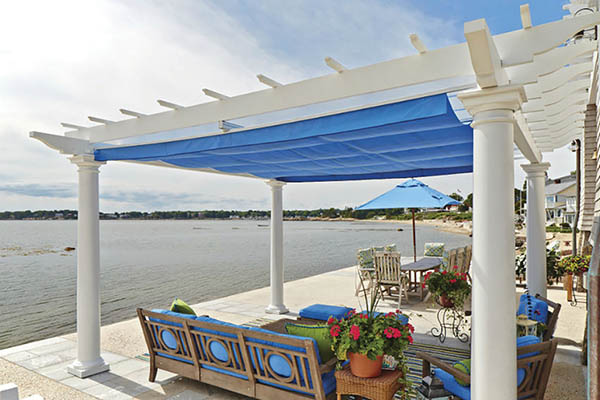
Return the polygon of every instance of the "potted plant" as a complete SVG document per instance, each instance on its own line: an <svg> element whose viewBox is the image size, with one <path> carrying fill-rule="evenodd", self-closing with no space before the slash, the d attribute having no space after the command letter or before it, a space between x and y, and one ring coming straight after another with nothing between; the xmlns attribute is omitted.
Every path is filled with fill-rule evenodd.
<svg viewBox="0 0 600 400"><path fill-rule="evenodd" d="M578 279L582 279L583 273L587 272L589 268L590 256L585 256L571 255L561 259L558 264L560 269L565 275L565 287L567 291L567 300L572 302L573 275L578 276Z"/></svg>
<svg viewBox="0 0 600 400"><path fill-rule="evenodd" d="M471 286L469 283L467 273L460 273L457 271L458 267L454 266L450 271L446 270L441 271L429 272L425 275L425 281L422 287L426 286L434 298L438 299L443 308L453 308L462 309L465 301L471 293Z"/></svg>
<svg viewBox="0 0 600 400"><path fill-rule="evenodd" d="M403 371L401 382L405 392L409 392L410 384L408 380L408 371L403 352L413 340L412 335L414 328L406 319L399 310L385 314L375 311L380 295L375 289L371 294L371 301L367 301L367 294L365 294L366 310L361 312L352 311L344 318L339 320L330 316L328 323L332 340L332 349L339 360L349 360L351 373L359 377L375 377L381 374L382 364L384 355L393 357L398 363L396 368ZM338 369L342 365L338 363Z"/></svg>

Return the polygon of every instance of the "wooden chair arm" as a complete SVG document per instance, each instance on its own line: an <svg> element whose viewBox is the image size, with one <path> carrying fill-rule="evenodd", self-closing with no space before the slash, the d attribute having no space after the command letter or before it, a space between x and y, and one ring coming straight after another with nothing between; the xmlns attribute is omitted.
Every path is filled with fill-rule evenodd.
<svg viewBox="0 0 600 400"><path fill-rule="evenodd" d="M416 357L423 359L423 377L430 375L429 369L431 364L441 369L450 374L455 378L464 382L470 385L470 376L465 373L434 357L428 354L421 352L417 352Z"/></svg>
<svg viewBox="0 0 600 400"><path fill-rule="evenodd" d="M320 365L320 373L322 374L333 370L335 367L338 361L336 357L334 357L328 361L327 362Z"/></svg>

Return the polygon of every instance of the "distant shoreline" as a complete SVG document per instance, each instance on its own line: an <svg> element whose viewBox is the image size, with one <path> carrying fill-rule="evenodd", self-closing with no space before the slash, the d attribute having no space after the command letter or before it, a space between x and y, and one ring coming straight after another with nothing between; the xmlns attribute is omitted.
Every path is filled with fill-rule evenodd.
<svg viewBox="0 0 600 400"><path fill-rule="evenodd" d="M430 226L440 231L464 235L471 235L471 221L446 221L439 219L431 220L416 220L415 223L420 226ZM385 224L395 223L403 225L412 225L412 221L408 220L367 219L347 218L325 218L314 217L310 218L284 218L284 222L362 222L387 223ZM269 219L241 219L237 218L227 219L215 218L193 219L178 219L174 218L170 219L164 218L159 219L137 218L128 218L126 219L101 219L101 221L112 221L116 222L139 221L225 221L236 222L243 221L266 222L268 223ZM2 219L1 221L17 222L22 221L28 222L35 221L76 221L76 219Z"/></svg>

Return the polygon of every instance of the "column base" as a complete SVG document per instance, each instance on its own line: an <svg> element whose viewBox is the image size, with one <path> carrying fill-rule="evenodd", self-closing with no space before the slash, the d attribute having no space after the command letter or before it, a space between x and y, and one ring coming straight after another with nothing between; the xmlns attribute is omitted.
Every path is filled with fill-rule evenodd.
<svg viewBox="0 0 600 400"><path fill-rule="evenodd" d="M284 314L289 313L289 311L283 304L279 305L274 305L270 304L272 305L267 306L265 310L266 314Z"/></svg>
<svg viewBox="0 0 600 400"><path fill-rule="evenodd" d="M82 362L75 360L72 364L67 367L67 372L71 374L80 378L84 378L104 372L109 371L110 367L100 356L96 361L90 362Z"/></svg>

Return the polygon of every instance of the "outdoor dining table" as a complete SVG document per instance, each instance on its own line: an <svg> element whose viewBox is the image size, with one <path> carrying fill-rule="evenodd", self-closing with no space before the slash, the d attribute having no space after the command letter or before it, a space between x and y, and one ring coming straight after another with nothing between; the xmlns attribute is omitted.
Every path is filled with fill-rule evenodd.
<svg viewBox="0 0 600 400"><path fill-rule="evenodd" d="M402 271L408 272L409 276L409 290L415 290L419 295L422 301L424 297L424 289L422 285L424 281L424 276L427 271L439 269L443 263L443 259L440 257L424 257L417 261L409 264L402 265ZM417 275L419 275L419 279L417 282Z"/></svg>

